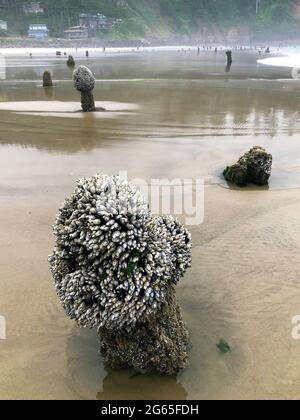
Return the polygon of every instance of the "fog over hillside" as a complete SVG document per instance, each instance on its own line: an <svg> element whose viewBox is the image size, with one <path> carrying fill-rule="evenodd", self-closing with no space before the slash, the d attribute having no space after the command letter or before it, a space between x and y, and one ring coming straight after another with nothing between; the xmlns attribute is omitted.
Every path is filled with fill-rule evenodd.
<svg viewBox="0 0 300 420"><path fill-rule="evenodd" d="M113 39L123 38L149 37L166 38L174 36L224 37L247 36L259 38L272 38L276 39L300 36L300 4L299 0L235 0L45 0L40 3L44 11L43 14L25 15L23 5L31 2L24 0L0 0L0 19L8 21L10 34L26 34L28 23L38 22L47 24L52 36L61 36L65 28L78 24L78 17L80 13L101 13L109 17L119 18L123 20L106 33L96 35Z"/></svg>

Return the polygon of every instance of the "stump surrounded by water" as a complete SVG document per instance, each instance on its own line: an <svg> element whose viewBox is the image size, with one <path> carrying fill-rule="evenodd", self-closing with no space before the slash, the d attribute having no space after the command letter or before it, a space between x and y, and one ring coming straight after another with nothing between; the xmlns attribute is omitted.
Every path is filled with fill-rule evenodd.
<svg viewBox="0 0 300 420"><path fill-rule="evenodd" d="M254 146L250 151L245 154L239 159L237 163L232 166L226 168L223 173L224 176L227 181L234 183L239 186L245 186L249 183L262 186L268 184L270 176L271 176L272 164L273 159L271 154L268 154L265 149L259 146Z"/></svg>
<svg viewBox="0 0 300 420"><path fill-rule="evenodd" d="M43 75L43 87L52 87L53 85L52 77L50 72L49 71L45 71Z"/></svg>
<svg viewBox="0 0 300 420"><path fill-rule="evenodd" d="M70 67L75 67L75 61L73 56L69 55L67 62L67 65Z"/></svg>
<svg viewBox="0 0 300 420"><path fill-rule="evenodd" d="M233 62L232 56L232 52L231 50L227 50L226 52L227 60L227 67L229 67L230 68Z"/></svg>

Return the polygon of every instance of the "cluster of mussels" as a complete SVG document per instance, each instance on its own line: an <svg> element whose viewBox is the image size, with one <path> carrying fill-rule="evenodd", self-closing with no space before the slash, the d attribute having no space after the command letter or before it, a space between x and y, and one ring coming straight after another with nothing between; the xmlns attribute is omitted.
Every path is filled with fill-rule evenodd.
<svg viewBox="0 0 300 420"><path fill-rule="evenodd" d="M223 173L224 176L227 181L232 182L239 186L246 186L249 182L258 185L267 185L269 181L271 175L273 158L264 148L258 146L254 146L250 151L245 154L239 159L237 163L232 166L226 168Z"/></svg>
<svg viewBox="0 0 300 420"><path fill-rule="evenodd" d="M112 331L125 331L129 333L140 323L147 322L155 317L168 297L168 290L177 283L191 264L191 238L189 232L171 217L153 217L144 198L138 189L118 176L98 175L92 178L79 180L75 192L65 203L58 215L54 227L57 245L53 254L49 259L58 295L68 316L76 320L79 325L85 327L97 327Z"/></svg>

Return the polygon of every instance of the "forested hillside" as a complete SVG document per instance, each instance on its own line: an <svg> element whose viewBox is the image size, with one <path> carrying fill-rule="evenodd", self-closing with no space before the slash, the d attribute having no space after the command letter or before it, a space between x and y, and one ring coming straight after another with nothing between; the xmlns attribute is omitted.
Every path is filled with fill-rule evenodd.
<svg viewBox="0 0 300 420"><path fill-rule="evenodd" d="M100 12L110 17L117 17L122 18L123 22L113 29L111 33L105 35L115 38L145 37L149 36L166 37L178 34L194 35L225 34L236 31L238 33L249 33L264 36L282 37L287 36L295 36L300 33L299 15L300 5L300 0L147 0L44 0L42 3L46 12L46 16L24 17L22 6L27 0L9 0L9 7L0 8L0 19L7 19L15 32L25 33L27 23L37 21L47 23L53 35L59 36L65 27L77 24L78 14L82 12Z"/></svg>

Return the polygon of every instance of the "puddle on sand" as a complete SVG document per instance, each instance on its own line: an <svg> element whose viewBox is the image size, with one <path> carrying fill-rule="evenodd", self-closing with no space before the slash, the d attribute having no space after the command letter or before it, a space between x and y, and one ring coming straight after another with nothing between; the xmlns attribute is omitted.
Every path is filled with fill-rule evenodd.
<svg viewBox="0 0 300 420"><path fill-rule="evenodd" d="M241 191L260 191L262 192L270 190L270 191L277 190L298 189L300 186L300 171L296 169L294 171L290 170L291 171L275 168L273 166L271 177L268 185L260 186L255 185L251 184L245 187L239 187L232 183L226 181L222 175L221 169L212 176L209 181L212 184L218 184L222 187L232 190Z"/></svg>
<svg viewBox="0 0 300 420"><path fill-rule="evenodd" d="M68 385L76 397L82 399L88 399L95 398L101 400L164 400L168 399L181 400L187 400L187 393L176 377L165 377L158 375L142 375L130 369L118 370L114 370L104 366L98 350L98 341L96 335L96 330L81 330L77 327L73 329L68 341L66 351L68 362Z"/></svg>

